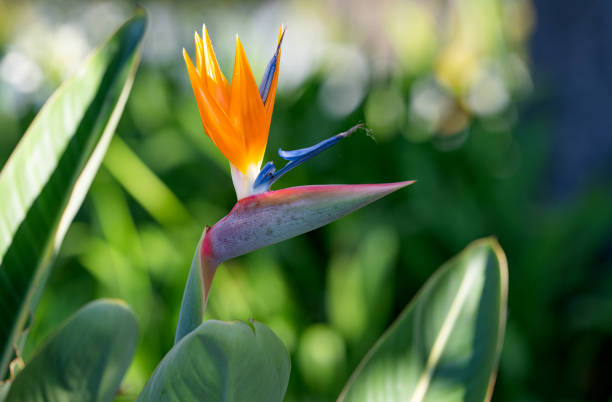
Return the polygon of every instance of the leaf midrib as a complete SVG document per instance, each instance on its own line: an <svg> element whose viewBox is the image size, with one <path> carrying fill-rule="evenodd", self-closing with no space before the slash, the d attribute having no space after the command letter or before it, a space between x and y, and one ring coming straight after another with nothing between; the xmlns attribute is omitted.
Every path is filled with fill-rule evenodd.
<svg viewBox="0 0 612 402"><path fill-rule="evenodd" d="M468 267L464 277L451 304L445 319L433 344L426 363L424 371L418 381L413 394L409 401L414 402L422 402L429 388L435 370L446 346L450 338L451 334L463 307L469 296L469 290L476 279L479 271L476 267L483 264L484 256L472 262Z"/></svg>

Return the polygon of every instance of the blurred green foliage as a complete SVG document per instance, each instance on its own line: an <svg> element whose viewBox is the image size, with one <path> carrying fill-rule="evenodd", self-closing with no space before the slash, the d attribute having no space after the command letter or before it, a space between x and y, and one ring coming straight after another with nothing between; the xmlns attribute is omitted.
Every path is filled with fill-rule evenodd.
<svg viewBox="0 0 612 402"><path fill-rule="evenodd" d="M289 26L281 63L279 87L266 159L279 162L274 150L306 147L362 121L370 127L369 135L356 135L279 180L275 188L318 183L362 183L418 179L416 184L324 228L224 264L215 276L206 317L226 320L256 318L278 333L293 356L287 401L333 400L362 356L436 268L476 238L495 235L508 255L510 275L508 327L494 399L504 401L597 398L611 395L607 374L612 328L612 275L609 245L612 225L612 191L609 184L595 181L563 201L548 196L543 181L553 137L551 115L537 104L546 94L533 91L526 48L534 18L529 0L469 0L460 2L387 2L374 15L368 6L298 2L232 5L144 2L151 18L144 59L116 137L62 248L36 316L30 339L32 348L70 313L96 297L121 297L134 309L142 332L135 359L122 388L126 397L135 396L173 342L179 307L193 252L202 230L224 216L236 202L227 163L204 133L180 53L182 46L191 51L193 32L205 21L226 75L233 64L233 33L239 32L257 76L274 50L276 30L282 21ZM5 161L42 102L91 45L109 33L130 10L130 4L58 2L0 3L0 161Z"/></svg>

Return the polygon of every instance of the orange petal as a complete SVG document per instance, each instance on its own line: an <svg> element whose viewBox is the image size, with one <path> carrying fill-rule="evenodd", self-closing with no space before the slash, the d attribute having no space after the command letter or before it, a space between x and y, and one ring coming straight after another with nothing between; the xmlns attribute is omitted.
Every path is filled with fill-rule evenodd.
<svg viewBox="0 0 612 402"><path fill-rule="evenodd" d="M218 104L208 89L201 84L195 68L187 52L183 48L183 53L191 83L198 106L205 132L229 161L237 167L246 171L248 164L246 160L242 142L240 140L240 136L235 130L233 125L226 113Z"/></svg>
<svg viewBox="0 0 612 402"><path fill-rule="evenodd" d="M204 83L203 70L204 49L203 47L202 40L198 34L199 33L195 32L194 39L195 43L196 55L196 70Z"/></svg>
<svg viewBox="0 0 612 402"><path fill-rule="evenodd" d="M231 92L231 88L224 75L220 69L218 63L206 26L204 24L203 29L203 34L206 42L203 48L206 73L206 84L211 92L215 95L220 105L227 111L229 110Z"/></svg>
<svg viewBox="0 0 612 402"><path fill-rule="evenodd" d="M264 156L268 134L266 127L265 110L261 97L242 45L238 37L237 38L236 53L232 80L230 108L230 117L237 132L242 134L242 138L249 163L260 163Z"/></svg>

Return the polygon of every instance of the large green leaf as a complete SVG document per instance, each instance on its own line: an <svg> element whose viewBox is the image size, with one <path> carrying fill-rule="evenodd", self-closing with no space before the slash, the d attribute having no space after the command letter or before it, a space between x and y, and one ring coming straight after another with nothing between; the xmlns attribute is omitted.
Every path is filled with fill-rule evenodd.
<svg viewBox="0 0 612 402"><path fill-rule="evenodd" d="M507 283L507 265L503 251L494 239L484 239L471 244L466 250L440 268L425 285L399 318L379 340L359 365L340 396L338 401L482 401L490 398L501 348L506 319Z"/></svg>
<svg viewBox="0 0 612 402"><path fill-rule="evenodd" d="M180 340L163 359L145 386L137 401L225 401L264 401L269 402L282 401L288 384L290 369L289 355L280 339L267 326L253 321L250 326L242 322L223 322L211 320L205 322Z"/></svg>
<svg viewBox="0 0 612 402"><path fill-rule="evenodd" d="M89 303L68 319L37 352L20 373L15 377L7 398L7 402L14 401L73 401L77 402L92 401L111 401L118 391L120 383L131 362L138 340L138 324L133 313L124 303L110 300L102 300Z"/></svg>
<svg viewBox="0 0 612 402"><path fill-rule="evenodd" d="M43 107L26 132L0 174L0 380L5 376L9 360L25 338L20 336L27 319L33 312L49 271L51 259L59 247L69 225L80 206L105 153L128 97L140 57L139 46L145 31L146 17L142 12L131 19L94 52L75 74L58 89Z"/></svg>

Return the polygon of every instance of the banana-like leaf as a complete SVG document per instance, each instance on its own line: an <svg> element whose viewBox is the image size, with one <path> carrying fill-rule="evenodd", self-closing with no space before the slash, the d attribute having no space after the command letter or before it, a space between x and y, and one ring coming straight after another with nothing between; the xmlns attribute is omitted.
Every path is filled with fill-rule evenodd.
<svg viewBox="0 0 612 402"><path fill-rule="evenodd" d="M228 214L211 228L206 228L198 244L184 292L175 339L175 343L201 323L213 277L219 264L227 260L296 236L323 226L414 182L414 180L394 183L343 185L320 185L295 187L266 192L241 199Z"/></svg>
<svg viewBox="0 0 612 402"><path fill-rule="evenodd" d="M50 338L38 351L15 378L7 396L7 402L16 401L42 402L47 401L85 401L98 402L111 401L117 393L122 379L130 364L135 351L138 339L138 324L133 313L124 303L110 300L98 300L90 303L71 316Z"/></svg>
<svg viewBox="0 0 612 402"><path fill-rule="evenodd" d="M146 16L139 12L96 50L73 76L56 91L43 107L26 132L0 174L0 381L4 378L11 358L19 349L25 337L20 337L28 318L32 315L48 274L52 257L58 249L68 227L79 208L106 151L122 112L131 88L140 57L139 46L145 31Z"/></svg>
<svg viewBox="0 0 612 402"><path fill-rule="evenodd" d="M453 259L441 267L429 280L399 318L379 340L361 362L339 397L338 401L477 401L490 400L505 327L507 299L507 265L504 253L496 241L492 239L484 239L475 242Z"/></svg>
<svg viewBox="0 0 612 402"><path fill-rule="evenodd" d="M289 381L290 367L289 355L282 342L269 328L258 322L251 322L250 326L242 322L224 322L209 320L181 339L162 360L145 386L137 401L163 401L167 402L194 401L226 402L235 401L264 401L269 402L282 401Z"/></svg>

